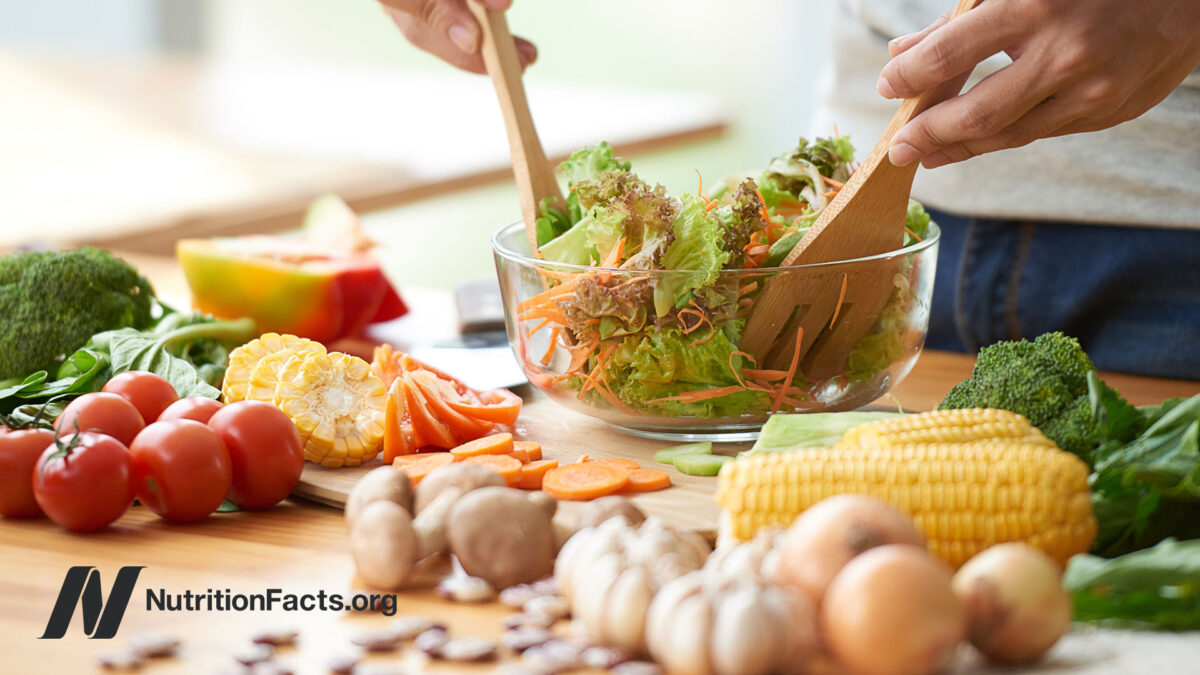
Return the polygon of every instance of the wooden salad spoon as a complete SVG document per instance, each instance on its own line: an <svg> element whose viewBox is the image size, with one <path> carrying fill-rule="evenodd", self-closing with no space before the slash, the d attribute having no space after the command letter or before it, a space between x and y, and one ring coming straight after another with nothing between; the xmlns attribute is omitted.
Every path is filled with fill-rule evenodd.
<svg viewBox="0 0 1200 675"><path fill-rule="evenodd" d="M889 262L875 260L823 271L820 267L776 274L766 282L748 317L739 347L754 356L760 368L787 367L790 361L799 360L804 365L798 369L810 379L819 380L844 372L847 355L873 326L892 294L899 260ZM952 83L903 101L878 143L779 266L783 267L849 260L895 251L902 243L908 201L918 162L898 168L888 160L888 149L895 133L923 110L957 93L962 84ZM950 21L972 8L982 0L959 0Z"/></svg>
<svg viewBox="0 0 1200 675"><path fill-rule="evenodd" d="M543 199L550 198L560 209L565 205L553 167L547 159L532 119L522 80L522 69L504 13L490 10L473 0L467 3L482 29L481 52L498 97L506 128L514 173L526 231L532 256L539 257L535 222L539 216L539 205Z"/></svg>

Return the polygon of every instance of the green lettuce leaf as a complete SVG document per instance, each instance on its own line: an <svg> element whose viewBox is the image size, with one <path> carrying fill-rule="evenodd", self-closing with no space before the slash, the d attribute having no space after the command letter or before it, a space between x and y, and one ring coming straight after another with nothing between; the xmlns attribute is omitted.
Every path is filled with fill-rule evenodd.
<svg viewBox="0 0 1200 675"><path fill-rule="evenodd" d="M909 199L905 222L906 231L903 242L903 246L909 246L923 240L927 235L931 221L931 217L919 201Z"/></svg>
<svg viewBox="0 0 1200 675"><path fill-rule="evenodd" d="M776 414L769 417L753 447L748 452L755 453L784 451L807 448L828 448L840 442L847 430L865 423L902 416L904 413L894 412L853 411L849 412L790 414Z"/></svg>
<svg viewBox="0 0 1200 675"><path fill-rule="evenodd" d="M623 214L604 208L598 207L589 211L583 218L564 233L540 247L540 251L546 260L578 265L596 265L616 244L623 234Z"/></svg>
<svg viewBox="0 0 1200 675"><path fill-rule="evenodd" d="M604 141L595 146L587 147L577 151L559 164L558 168L565 175L568 185L568 194L566 198L566 215L571 223L576 223L582 218L587 209L579 204L579 199L574 188L577 184L593 179L601 173L612 171L630 171L631 163L614 156L612 148Z"/></svg>
<svg viewBox="0 0 1200 675"><path fill-rule="evenodd" d="M663 401L655 400L678 395L684 392L738 384L729 364L740 370L745 365L740 355L734 355L736 335L731 336L719 330L706 342L692 344L707 336L700 331L685 335L676 327L672 327L627 337L606 361L605 370L607 380L620 400L638 410L652 415L713 417L736 416L746 413L759 413L769 405L769 398L765 393L744 391L722 397L696 402ZM734 331L740 326L730 323L727 330Z"/></svg>
<svg viewBox="0 0 1200 675"><path fill-rule="evenodd" d="M1070 560L1063 581L1074 602L1074 620L1127 627L1182 631L1200 629L1200 540L1181 541L1166 539L1151 548L1108 559L1090 555L1077 555Z"/></svg>
<svg viewBox="0 0 1200 675"><path fill-rule="evenodd" d="M853 160L854 150L847 136L833 138L819 138L811 145L806 138L801 138L796 148L772 160L759 178L758 184L768 208L778 207L783 200L808 202L814 210L820 210L825 200L820 194L827 191L822 176L845 183L850 173L849 165Z"/></svg>
<svg viewBox="0 0 1200 675"><path fill-rule="evenodd" d="M685 194L682 198L682 209L673 224L674 237L662 257L663 268L671 271L680 270L678 274L667 272L660 279L655 289L654 300L656 314L660 317L664 316L673 308L686 303L692 290L712 283L717 277L716 272L724 267L731 255L723 248L725 228L719 220L705 211L705 202L695 195Z"/></svg>

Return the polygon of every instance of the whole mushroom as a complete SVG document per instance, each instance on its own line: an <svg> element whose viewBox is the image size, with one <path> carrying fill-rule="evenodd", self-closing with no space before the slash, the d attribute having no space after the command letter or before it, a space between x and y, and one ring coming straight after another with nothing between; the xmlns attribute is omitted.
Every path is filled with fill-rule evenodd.
<svg viewBox="0 0 1200 675"><path fill-rule="evenodd" d="M410 513L413 511L414 495L410 480L406 474L388 463L365 474L354 486L349 495L344 511L347 522L352 522L366 505L377 500L386 500L394 502Z"/></svg>
<svg viewBox="0 0 1200 675"><path fill-rule="evenodd" d="M424 505L415 518L398 501L377 496L391 493L389 482L383 478L375 479L364 489L350 521L350 537L351 551L360 577L371 586L386 590L397 590L403 587L420 561L430 556L444 553L447 548L446 524L452 507L459 498L477 488L503 481L498 474L480 465L454 464L434 470L421 484L414 500ZM372 493L378 497L368 500Z"/></svg>
<svg viewBox="0 0 1200 675"><path fill-rule="evenodd" d="M458 500L449 513L447 533L450 549L468 575L484 579L499 590L516 584L531 582L546 576L552 571L555 549L555 539L552 518L556 505L553 500L546 500L542 495L532 496L518 489L494 486L477 489Z"/></svg>

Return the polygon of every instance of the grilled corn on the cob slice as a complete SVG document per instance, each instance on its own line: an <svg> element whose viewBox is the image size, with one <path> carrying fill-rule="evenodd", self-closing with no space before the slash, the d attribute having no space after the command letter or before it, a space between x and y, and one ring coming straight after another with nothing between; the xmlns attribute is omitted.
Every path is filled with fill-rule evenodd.
<svg viewBox="0 0 1200 675"><path fill-rule="evenodd" d="M836 447L878 448L923 443L1014 442L1055 447L1054 443L1046 437L1022 415L999 409L952 409L880 420L859 425L847 431Z"/></svg>
<svg viewBox="0 0 1200 675"><path fill-rule="evenodd" d="M259 337L233 350L230 354L222 386L222 398L226 404L246 399L247 387L255 368L261 359L267 355L289 349L299 353L325 353L325 347L317 342L289 334L265 333Z"/></svg>
<svg viewBox="0 0 1200 675"><path fill-rule="evenodd" d="M276 388L275 403L296 425L303 441L306 460L329 467L354 466L371 459L379 452L383 441L387 391L382 381L371 374L369 364L359 357L336 353L310 353L293 356L285 363Z"/></svg>
<svg viewBox="0 0 1200 675"><path fill-rule="evenodd" d="M1001 542L1020 541L1039 548L1064 566L1069 556L1086 551L1098 529L1091 505L1086 465L1074 455L1044 444L1016 441L957 444L922 444L875 448L809 449L745 456L727 464L719 475L717 500L722 509L722 535L748 541L763 526L787 526L803 510L830 496L847 493L874 496L906 513L928 540L930 551L956 568L981 551Z"/></svg>

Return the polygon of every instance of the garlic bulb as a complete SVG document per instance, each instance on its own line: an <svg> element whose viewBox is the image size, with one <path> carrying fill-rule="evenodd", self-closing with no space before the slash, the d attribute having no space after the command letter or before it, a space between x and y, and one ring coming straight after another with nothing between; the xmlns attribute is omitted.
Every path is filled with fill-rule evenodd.
<svg viewBox="0 0 1200 675"><path fill-rule="evenodd" d="M632 526L622 519L612 519L577 532L562 547L555 566L555 575L560 591L570 604L572 615L580 621L593 641L638 653L645 652L645 624L647 611L656 592L665 584L702 566L710 551L706 542L695 533L675 531L654 517L637 526Z"/></svg>

